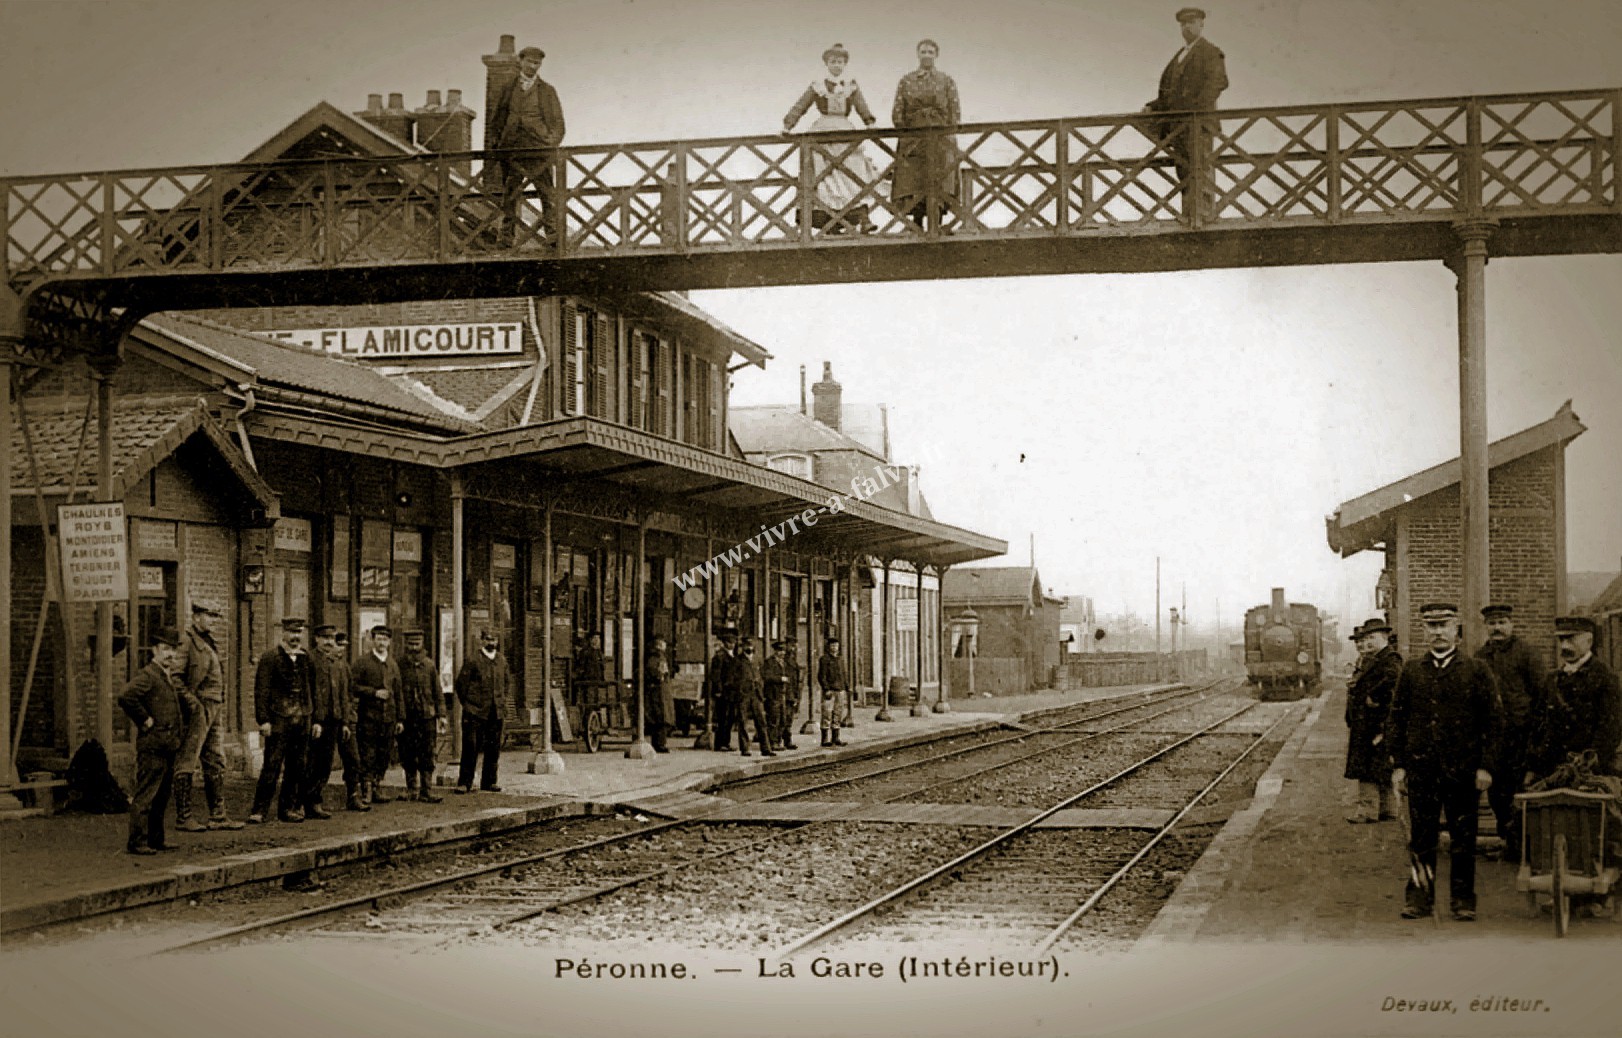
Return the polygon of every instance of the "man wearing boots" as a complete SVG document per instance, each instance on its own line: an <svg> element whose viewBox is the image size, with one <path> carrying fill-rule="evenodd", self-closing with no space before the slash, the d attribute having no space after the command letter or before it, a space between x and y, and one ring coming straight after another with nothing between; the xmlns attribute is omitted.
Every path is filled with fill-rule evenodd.
<svg viewBox="0 0 1622 1038"><path fill-rule="evenodd" d="M405 773L408 800L436 803L443 800L432 792L435 740L445 730L444 699L437 669L426 653L424 633L412 628L404 633L404 651L399 660L401 677L403 730L399 737L400 756Z"/></svg>
<svg viewBox="0 0 1622 1038"><path fill-rule="evenodd" d="M1531 647L1516 635L1512 605L1492 604L1480 610L1488 633L1486 641L1475 654L1490 667L1496 680L1503 710L1493 783L1488 798L1503 845L1501 860L1518 862L1520 856L1519 813L1514 803L1525 770L1532 721L1541 695L1543 667Z"/></svg>
<svg viewBox="0 0 1622 1038"><path fill-rule="evenodd" d="M1420 613L1430 651L1421 658L1405 662L1396 685L1386 727L1386 743L1394 764L1393 787L1408 798L1410 825L1409 852L1416 862L1434 875L1439 835L1438 815L1445 814L1450 837L1450 890L1453 919L1461 921L1475 920L1474 862L1479 794L1491 787L1501 710L1495 680L1488 665L1458 652L1462 632L1455 605L1438 603L1423 606ZM1403 918L1421 918L1431 914L1430 892L1409 879Z"/></svg>
<svg viewBox="0 0 1622 1038"><path fill-rule="evenodd" d="M738 719L738 690L736 669L737 633L735 629L723 628L717 633L718 647L706 672L706 676L715 727L715 751L726 752L731 750L731 732Z"/></svg>
<svg viewBox="0 0 1622 1038"><path fill-rule="evenodd" d="M264 823L273 796L277 797L279 819L286 822L301 823L305 817L301 802L305 786L305 763L310 735L320 737L322 731L311 723L315 682L314 667L302 645L306 622L301 618L283 618L281 644L262 655L257 668L255 684L255 715L264 743L264 756L248 823Z"/></svg>
<svg viewBox="0 0 1622 1038"><path fill-rule="evenodd" d="M752 640L745 640L739 655L734 661L737 689L739 743L742 756L750 756L746 723L752 720L762 756L771 757L777 755L771 748L771 729L767 717L760 669L755 662L755 647Z"/></svg>
<svg viewBox="0 0 1622 1038"><path fill-rule="evenodd" d="M1391 626L1379 618L1372 618L1359 628L1353 637L1361 657L1355 674L1348 687L1345 718L1348 729L1348 748L1344 776L1358 782L1357 804L1346 820L1352 823L1371 823L1396 817L1391 778L1392 766L1384 744L1384 728L1392 696L1402 669L1402 657L1390 643Z"/></svg>
<svg viewBox="0 0 1622 1038"><path fill-rule="evenodd" d="M361 799L361 770L355 738L357 718L349 667L337 646L334 625L321 625L315 629L312 662L315 673L315 692L313 698L313 724L320 727L320 736L312 737L308 758L304 801L306 818L330 818L323 805L323 793L330 778L335 750L341 758L348 810L365 811L371 808Z"/></svg>
<svg viewBox="0 0 1622 1038"><path fill-rule="evenodd" d="M174 784L177 830L188 832L241 829L244 823L229 819L224 806L225 757L224 752L224 671L210 626L222 614L209 603L192 602L190 627L182 635L174 667L175 681L200 703L188 720L184 742L176 761ZM193 817L192 806L195 777L201 767L208 817L205 823Z"/></svg>
<svg viewBox="0 0 1622 1038"><path fill-rule="evenodd" d="M763 665L762 674L767 716L771 734L771 742L774 748L796 749L791 737L791 732L794 709L789 706L789 694L788 689L793 666L788 653L789 640L780 640L772 644L773 653Z"/></svg>
<svg viewBox="0 0 1622 1038"><path fill-rule="evenodd" d="M401 673L396 661L389 653L393 631L386 624L374 625L370 633L371 649L360 654L350 669L357 707L358 729L358 748L362 766L362 795L372 805L387 803L392 799L383 792L382 782L389 766L394 739L404 730L401 721Z"/></svg>
<svg viewBox="0 0 1622 1038"><path fill-rule="evenodd" d="M552 190L554 185L551 150L560 146L567 128L557 91L538 75L546 54L538 47L526 46L519 53L518 76L498 90L492 102L492 112L486 139L493 150L522 150L528 154L506 155L499 160L502 178L502 204L505 222L504 232L507 245L524 244L520 212L526 189L533 183L541 211L541 234L553 235L558 214L553 212Z"/></svg>
<svg viewBox="0 0 1622 1038"><path fill-rule="evenodd" d="M176 756L182 745L185 712L194 716L202 709L190 692L170 679L181 637L173 628L162 628L153 635L152 658L125 687L117 701L138 731L136 785L130 804L127 853L148 856L170 848L165 839L164 822L174 778Z"/></svg>
<svg viewBox="0 0 1622 1038"><path fill-rule="evenodd" d="M817 679L821 692L821 746L845 746L839 737L840 727L848 716L850 707L844 666L844 662L840 657L840 641L836 638L829 638L825 644L825 650L818 662Z"/></svg>
<svg viewBox="0 0 1622 1038"><path fill-rule="evenodd" d="M480 630L481 649L468 656L455 681L455 693L462 707L462 732L457 794L471 793L476 766L482 753L484 763L479 773L481 790L500 792L497 779L504 721L506 716L511 679L506 659L499 651L498 639L492 630Z"/></svg>

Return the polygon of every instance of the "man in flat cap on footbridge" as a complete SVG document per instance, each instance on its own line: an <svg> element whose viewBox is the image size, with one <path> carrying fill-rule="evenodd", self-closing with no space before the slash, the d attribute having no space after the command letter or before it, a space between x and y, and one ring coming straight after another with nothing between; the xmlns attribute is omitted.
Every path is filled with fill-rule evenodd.
<svg viewBox="0 0 1622 1038"><path fill-rule="evenodd" d="M1434 877L1439 837L1438 814L1445 814L1450 838L1450 903L1454 920L1471 921L1475 919L1474 862L1479 794L1491 786L1502 709L1493 675L1487 664L1459 652L1462 633L1457 606L1445 602L1424 605L1419 611L1430 651L1404 664L1394 692L1386 728L1386 744L1394 764L1393 787L1408 798L1410 829L1409 848L1415 872ZM1432 913L1434 892L1410 875L1402 917L1419 919Z"/></svg>
<svg viewBox="0 0 1622 1038"><path fill-rule="evenodd" d="M1204 37L1205 10L1187 6L1175 12L1184 44L1163 69L1159 82L1157 97L1146 105L1144 111L1162 113L1208 112L1215 109L1218 97L1228 86L1224 53ZM1211 199L1210 141L1217 128L1216 118L1169 114L1151 121L1147 129L1152 139L1162 143L1174 161L1184 204L1179 219L1188 222L1191 202L1197 194L1191 181L1191 155L1199 156L1203 170L1198 196L1204 209Z"/></svg>
<svg viewBox="0 0 1622 1038"><path fill-rule="evenodd" d="M1519 815L1513 797L1522 787L1532 724L1542 692L1544 667L1529 644L1516 634L1513 607L1506 604L1491 604L1480 610L1488 633L1485 642L1475 654L1492 669L1500 695L1503 711L1492 786L1488 792L1488 800L1494 815L1498 834L1503 840L1502 860L1518 862L1520 854Z"/></svg>

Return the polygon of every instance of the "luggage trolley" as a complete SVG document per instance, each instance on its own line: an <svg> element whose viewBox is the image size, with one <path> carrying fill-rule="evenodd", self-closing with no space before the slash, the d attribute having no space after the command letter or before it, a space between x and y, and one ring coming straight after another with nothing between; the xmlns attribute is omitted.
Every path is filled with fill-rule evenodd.
<svg viewBox="0 0 1622 1038"><path fill-rule="evenodd" d="M1534 917L1544 896L1549 897L1557 936L1567 935L1573 902L1592 904L1617 918L1615 891L1622 868L1616 841L1622 838L1622 826L1618 822L1622 800L1608 793L1558 788L1545 791L1517 794L1515 799L1522 812L1522 863L1516 879L1516 890L1525 893Z"/></svg>

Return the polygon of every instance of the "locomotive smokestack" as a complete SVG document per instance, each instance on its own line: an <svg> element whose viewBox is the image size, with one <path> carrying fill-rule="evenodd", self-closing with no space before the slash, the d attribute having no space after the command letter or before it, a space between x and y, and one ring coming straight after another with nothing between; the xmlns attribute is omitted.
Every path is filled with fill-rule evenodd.
<svg viewBox="0 0 1622 1038"><path fill-rule="evenodd" d="M1272 597L1271 608L1275 614L1282 613L1285 609L1285 590L1282 588L1273 588L1271 593Z"/></svg>

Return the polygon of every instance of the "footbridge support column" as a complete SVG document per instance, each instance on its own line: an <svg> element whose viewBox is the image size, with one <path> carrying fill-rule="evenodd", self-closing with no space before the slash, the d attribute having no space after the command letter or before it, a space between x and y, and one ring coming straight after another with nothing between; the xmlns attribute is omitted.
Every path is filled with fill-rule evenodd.
<svg viewBox="0 0 1622 1038"><path fill-rule="evenodd" d="M1460 247L1447 262L1457 281L1460 393L1460 439L1461 571L1460 606L1466 646L1476 646L1483 640L1480 610L1490 598L1489 471L1486 402L1486 362L1485 270L1488 259L1488 242L1497 226L1494 221L1473 218L1453 225Z"/></svg>

